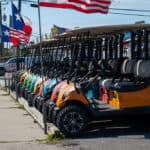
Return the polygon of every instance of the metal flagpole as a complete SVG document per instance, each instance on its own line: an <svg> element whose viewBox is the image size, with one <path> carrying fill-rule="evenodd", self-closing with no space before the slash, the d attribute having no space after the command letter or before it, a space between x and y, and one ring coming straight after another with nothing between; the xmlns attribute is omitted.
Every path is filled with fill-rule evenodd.
<svg viewBox="0 0 150 150"><path fill-rule="evenodd" d="M18 93L17 93L17 81L15 80L15 92L16 92L16 101L18 101ZM10 16L10 28L13 28L13 16ZM13 1L11 0L11 7L12 7ZM17 59L16 59L16 64L18 69L18 65L17 65ZM16 49L16 55L17 55L17 49ZM12 14L12 15L14 15ZM17 57L16 57L17 58Z"/></svg>
<svg viewBox="0 0 150 150"><path fill-rule="evenodd" d="M43 63L42 50L42 38L41 25L41 15L40 8L38 5L38 11L39 25L39 29L40 41L39 46L40 50L40 54L41 56L40 57L41 69L42 83L43 85L43 75L44 77L43 68ZM39 4L39 0L38 0L38 4Z"/></svg>
<svg viewBox="0 0 150 150"><path fill-rule="evenodd" d="M20 68L19 59L19 53L20 49L18 44L17 49L17 72ZM18 0L18 11L20 15L21 13L21 8L22 0ZM20 45L20 42L19 43Z"/></svg>
<svg viewBox="0 0 150 150"><path fill-rule="evenodd" d="M40 44L39 42L40 46L40 55L41 69L42 83L43 86L44 84L44 79L43 76L44 78L43 65L43 59L42 54L43 56L42 51L42 38L41 25L41 14L39 4L39 0L38 1L38 9L39 23L39 30L40 40ZM44 127L44 133L47 134L47 122L44 121L44 117L43 119Z"/></svg>
<svg viewBox="0 0 150 150"><path fill-rule="evenodd" d="M1 27L2 21L2 4L0 0L0 35L2 35L2 31ZM2 36L0 38L1 43L0 44L0 55L2 58L2 55L3 51L2 53L3 49Z"/></svg>
<svg viewBox="0 0 150 150"><path fill-rule="evenodd" d="M18 64L18 48L16 48L16 70L18 71L19 68L19 64ZM18 93L17 93L17 81L15 80L16 101L18 101ZM12 19L12 22L11 22L11 28L13 28L14 23L13 23L13 16L12 16L11 20ZM11 0L11 7L12 7L13 1ZM12 14L13 15L13 14Z"/></svg>
<svg viewBox="0 0 150 150"><path fill-rule="evenodd" d="M41 70L42 82L42 86L44 83L44 77L43 79L44 75L43 68L43 63L42 50L42 38L41 25L41 14L39 4L39 0L38 1L38 12L39 24L39 28L40 42L39 44L40 48L40 56ZM47 134L47 122L44 121L44 117L43 119L44 127L44 133Z"/></svg>

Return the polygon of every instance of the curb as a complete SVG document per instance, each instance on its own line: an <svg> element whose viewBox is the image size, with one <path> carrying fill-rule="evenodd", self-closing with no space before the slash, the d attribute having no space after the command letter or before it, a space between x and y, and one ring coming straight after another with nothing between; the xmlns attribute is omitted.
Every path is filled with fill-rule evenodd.
<svg viewBox="0 0 150 150"><path fill-rule="evenodd" d="M33 107L30 107L25 99L21 97L22 98L18 98L18 100L19 104L23 105L25 109L32 117L36 122L37 120L37 122L44 131L43 115ZM55 125L51 123L47 123L47 130L48 134L54 134L57 130L58 132L58 129ZM14 92L10 92L10 94L15 100L16 98L16 93Z"/></svg>

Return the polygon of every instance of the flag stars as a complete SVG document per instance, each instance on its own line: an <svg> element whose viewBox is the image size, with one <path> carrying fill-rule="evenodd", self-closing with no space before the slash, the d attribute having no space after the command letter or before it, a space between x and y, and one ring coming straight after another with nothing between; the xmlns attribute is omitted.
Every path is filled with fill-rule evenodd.
<svg viewBox="0 0 150 150"><path fill-rule="evenodd" d="M21 21L21 18L19 14L15 14L16 18L17 21Z"/></svg>
<svg viewBox="0 0 150 150"><path fill-rule="evenodd" d="M5 36L8 36L9 38L9 31L7 30L4 31Z"/></svg>

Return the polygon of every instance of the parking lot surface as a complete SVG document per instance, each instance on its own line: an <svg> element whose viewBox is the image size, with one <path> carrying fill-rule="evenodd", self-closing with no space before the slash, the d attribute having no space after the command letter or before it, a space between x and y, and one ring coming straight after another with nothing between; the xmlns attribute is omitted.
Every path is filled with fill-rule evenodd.
<svg viewBox="0 0 150 150"><path fill-rule="evenodd" d="M58 144L54 145L50 145L44 144L37 142L37 139L43 139L47 137L44 135L43 131L38 124L34 122L33 118L24 110L18 108L19 104L3 91L0 91L0 150L30 150L34 149L39 150L115 150L150 150L150 127L149 118L145 117L139 118L138 119L134 118L132 120L128 120L128 118L118 121L107 120L99 122L95 122L89 125L89 127L87 131L84 135L79 138L75 139L67 139Z"/></svg>

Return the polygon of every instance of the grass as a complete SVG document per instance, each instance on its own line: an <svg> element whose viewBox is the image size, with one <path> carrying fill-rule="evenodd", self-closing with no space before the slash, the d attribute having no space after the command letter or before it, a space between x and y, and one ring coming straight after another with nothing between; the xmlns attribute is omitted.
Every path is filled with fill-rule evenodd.
<svg viewBox="0 0 150 150"><path fill-rule="evenodd" d="M25 109L24 105L20 104L19 104L17 108L20 109L25 110Z"/></svg>
<svg viewBox="0 0 150 150"><path fill-rule="evenodd" d="M7 93L3 93L2 96L9 96L11 95Z"/></svg>
<svg viewBox="0 0 150 150"><path fill-rule="evenodd" d="M1 86L0 85L0 90L5 91L5 87Z"/></svg>
<svg viewBox="0 0 150 150"><path fill-rule="evenodd" d="M59 131L55 131L55 133L47 136L47 138L43 139L37 139L38 142L45 144L57 144L61 142L65 139L65 136Z"/></svg>

